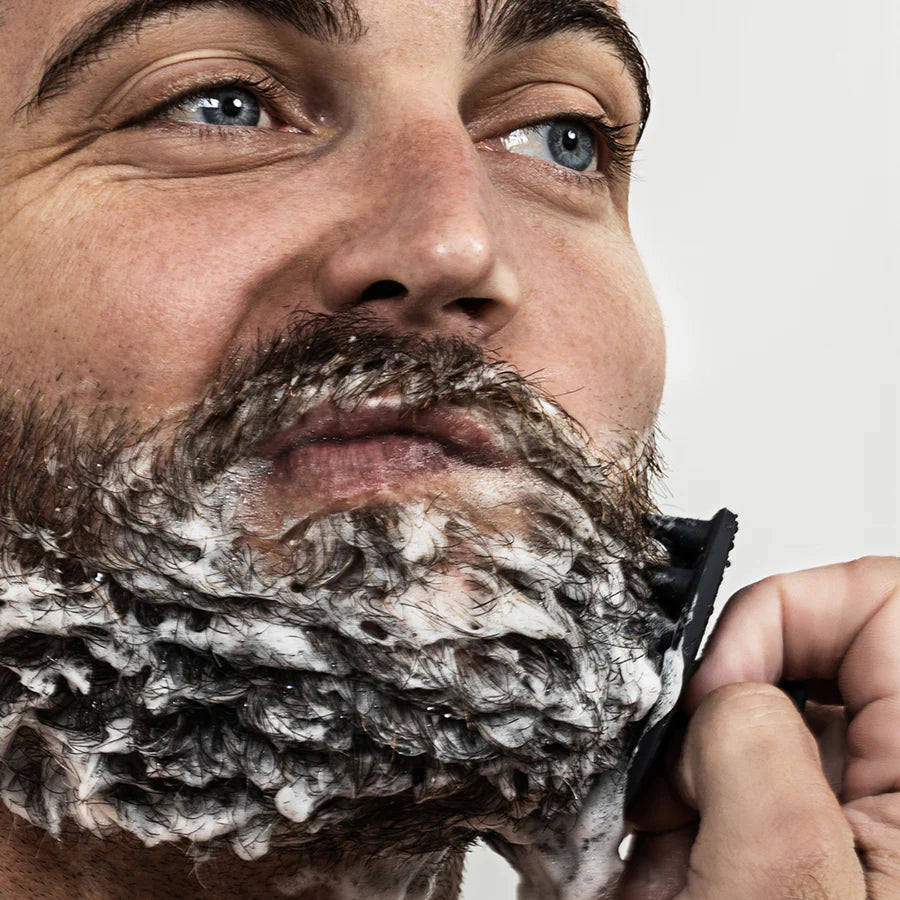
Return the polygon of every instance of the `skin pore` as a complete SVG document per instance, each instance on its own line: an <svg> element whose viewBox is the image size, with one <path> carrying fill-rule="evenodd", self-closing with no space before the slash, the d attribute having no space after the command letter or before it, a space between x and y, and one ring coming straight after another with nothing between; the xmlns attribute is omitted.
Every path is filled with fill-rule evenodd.
<svg viewBox="0 0 900 900"><path fill-rule="evenodd" d="M583 28L565 27L512 46L489 28L473 43L474 3L412 0L360 0L342 35L313 33L232 4L179 4L108 48L39 105L23 108L41 81L43 66L67 35L107 7L82 0L6 1L0 37L0 278L5 323L0 353L6 394L45 411L64 401L75 424L119 417L166 435L206 392L223 365L282 332L298 313L374 316L395 334L463 338L530 375L608 452L652 431L662 386L664 351L659 313L628 230L628 149L637 141L644 112L641 87L618 47ZM345 860L327 875L297 871L288 879L277 855L253 863L219 859L197 871L179 848L147 849L70 832L57 844L42 832L13 820L2 856L8 881L3 896L72 896L185 897L192 891L247 896L377 897L379 871L369 863L363 875ZM412 876L407 896L453 896L459 864L441 858ZM210 107L250 115L239 124L208 125ZM502 21L512 4L482 3L484 22ZM265 521L284 514L261 496L256 513ZM593 4L607 18L615 14L609 5Z"/></svg>

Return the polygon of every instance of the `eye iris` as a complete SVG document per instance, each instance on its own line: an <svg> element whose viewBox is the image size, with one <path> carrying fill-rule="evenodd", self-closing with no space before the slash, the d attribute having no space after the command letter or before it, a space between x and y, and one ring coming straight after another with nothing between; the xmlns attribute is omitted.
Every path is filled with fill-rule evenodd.
<svg viewBox="0 0 900 900"><path fill-rule="evenodd" d="M260 107L258 101L250 92L237 89L224 89L211 93L199 102L205 124L222 125L234 125L251 127L258 124L260 117Z"/></svg>
<svg viewBox="0 0 900 900"><path fill-rule="evenodd" d="M596 151L593 133L587 127L576 123L567 122L551 124L547 134L548 147L555 162L561 165L580 171L588 169L594 160Z"/></svg>

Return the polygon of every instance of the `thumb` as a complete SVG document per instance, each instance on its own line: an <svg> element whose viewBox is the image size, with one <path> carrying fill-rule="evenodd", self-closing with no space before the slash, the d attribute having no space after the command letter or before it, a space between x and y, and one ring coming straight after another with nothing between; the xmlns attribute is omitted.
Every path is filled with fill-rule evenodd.
<svg viewBox="0 0 900 900"><path fill-rule="evenodd" d="M815 896L845 900L865 897L864 875L854 849L851 830L822 771L815 742L788 697L769 684L732 684L713 692L705 699L691 720L677 774L679 788L687 802L699 811L700 828L691 851L686 887L678 896L682 900L711 900L725 897L743 900Z"/></svg>

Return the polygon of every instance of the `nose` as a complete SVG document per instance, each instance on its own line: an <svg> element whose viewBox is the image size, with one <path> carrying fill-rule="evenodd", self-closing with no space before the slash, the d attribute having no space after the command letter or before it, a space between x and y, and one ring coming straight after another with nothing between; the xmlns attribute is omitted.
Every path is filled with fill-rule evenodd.
<svg viewBox="0 0 900 900"><path fill-rule="evenodd" d="M477 150L462 123L426 122L403 128L401 137L371 142L384 150L369 160L371 176L356 191L362 202L351 201L351 215L342 217L340 236L322 262L317 278L320 301L329 312L357 309L369 311L400 330L457 334L479 341L499 331L513 318L520 304L520 288L511 257L503 245L502 229L498 227L495 194Z"/></svg>

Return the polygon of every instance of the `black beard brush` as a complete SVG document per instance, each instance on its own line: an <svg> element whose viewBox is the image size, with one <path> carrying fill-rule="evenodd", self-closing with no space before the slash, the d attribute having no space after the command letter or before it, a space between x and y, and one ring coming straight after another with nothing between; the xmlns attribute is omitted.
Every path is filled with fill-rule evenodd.
<svg viewBox="0 0 900 900"><path fill-rule="evenodd" d="M650 577L654 598L677 623L666 652L680 655L683 666L682 693L700 663L699 652L713 619L716 600L738 528L737 515L723 508L710 521L657 515L648 516L646 522L653 536L670 552L670 565L655 570ZM637 742L629 764L626 794L626 807L634 799L648 771L661 754L667 735L687 724L687 717L677 703L661 719L650 715ZM783 682L778 686L787 693L802 713L806 696L804 685L796 682Z"/></svg>
<svg viewBox="0 0 900 900"><path fill-rule="evenodd" d="M670 564L654 571L649 578L655 601L677 622L664 656L679 655L683 673L681 684L682 693L699 663L699 652L713 615L716 599L734 542L738 527L736 514L723 508L710 520L705 520L654 515L647 517L646 522L652 534L669 552ZM626 794L626 806L633 800L650 768L659 755L665 739L675 723L686 718L676 704L660 718L650 715L637 742L629 764Z"/></svg>

